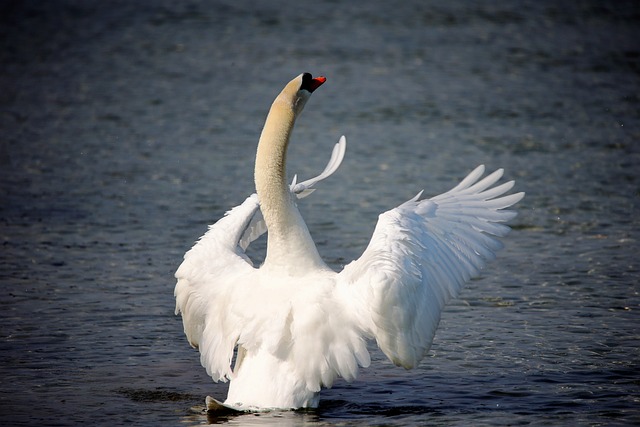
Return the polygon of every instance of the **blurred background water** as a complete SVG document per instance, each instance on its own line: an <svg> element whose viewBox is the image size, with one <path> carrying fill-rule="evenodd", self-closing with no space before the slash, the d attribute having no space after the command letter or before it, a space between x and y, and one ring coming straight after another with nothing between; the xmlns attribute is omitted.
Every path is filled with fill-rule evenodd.
<svg viewBox="0 0 640 427"><path fill-rule="evenodd" d="M4 1L0 3L0 422L4 425L187 425L207 423L297 425L461 425L627 425L640 423L640 308L638 260L640 197L640 5L634 1L401 2L291 1ZM424 189L427 196L446 191L477 164L506 168L506 178L517 180L516 189L527 192L501 256L446 309L430 355L412 372L395 367L371 346L373 363L352 385L342 381L324 392L318 410L215 418L202 413L204 396L225 397L226 384L213 384L184 338L180 317L174 317L173 274L186 250L219 216L253 192L252 168L256 143L270 103L286 82L303 71L327 76L328 82L314 94L297 126L291 146L289 171L304 178L319 171L341 133L348 136L347 157L340 171L301 206L323 258L336 270L362 253L379 214Z"/></svg>

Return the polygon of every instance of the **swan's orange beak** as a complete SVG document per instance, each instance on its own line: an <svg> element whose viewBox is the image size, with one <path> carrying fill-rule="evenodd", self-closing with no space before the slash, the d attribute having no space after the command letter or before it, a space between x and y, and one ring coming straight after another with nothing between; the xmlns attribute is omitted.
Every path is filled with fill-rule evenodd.
<svg viewBox="0 0 640 427"><path fill-rule="evenodd" d="M323 76L318 76L320 77L313 78L309 86L310 92L312 92L314 91L326 81L326 78Z"/></svg>

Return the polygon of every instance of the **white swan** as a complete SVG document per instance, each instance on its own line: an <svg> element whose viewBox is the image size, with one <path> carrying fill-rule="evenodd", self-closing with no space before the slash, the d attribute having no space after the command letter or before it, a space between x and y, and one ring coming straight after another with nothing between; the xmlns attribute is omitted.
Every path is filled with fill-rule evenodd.
<svg viewBox="0 0 640 427"><path fill-rule="evenodd" d="M511 229L502 223L514 217L516 212L503 209L519 201L525 193L503 195L513 187L513 181L494 186L503 173L501 168L481 180L485 167L476 168L452 190L427 200L419 200L420 194L396 208L381 214L370 242L361 257L336 273L323 262L295 203L296 198L309 194L315 184L333 173L343 159L345 145L344 136L338 143L324 172L312 180L288 186L286 182L286 152L294 122L313 91L326 81L305 72L289 82L273 102L258 144L255 168L256 192L211 227L185 256L176 274L176 314L182 313L185 333L191 345L200 349L202 364L214 381L230 381L225 407L243 410L288 409L317 406L321 387L330 387L338 376L350 381L356 378L359 366L366 367L371 363L365 340L373 339L394 364L407 368L414 368L429 350L444 304L458 294L463 284L480 271L503 245L493 236L504 236ZM244 252L247 246L266 229L268 233L266 260L259 268L254 267ZM219 402L208 397L207 402L210 409L221 407Z"/></svg>

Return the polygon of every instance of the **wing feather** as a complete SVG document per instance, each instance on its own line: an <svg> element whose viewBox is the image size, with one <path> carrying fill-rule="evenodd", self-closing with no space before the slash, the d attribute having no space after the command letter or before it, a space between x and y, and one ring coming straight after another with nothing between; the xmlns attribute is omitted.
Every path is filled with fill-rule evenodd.
<svg viewBox="0 0 640 427"><path fill-rule="evenodd" d="M225 276L234 273L250 271L252 267L242 248L237 244L254 215L259 209L257 195L253 194L240 205L232 209L221 219L213 225L185 255L183 261L176 272L177 283L174 292L176 303L175 314L182 314L184 330L188 340L192 346L199 347L206 321L207 313L212 302L219 299L213 298L216 292L223 291L226 283Z"/></svg>
<svg viewBox="0 0 640 427"><path fill-rule="evenodd" d="M503 170L499 169L483 178L485 167L480 165L451 190L428 200L419 200L420 194L396 208L381 214L369 245L361 257L347 266L339 275L338 283L344 295L354 307L352 320L368 335L374 337L382 350L395 364L409 368L415 367L429 349L444 306L450 299L457 296L465 282L477 275L486 264L494 258L503 245L497 237L504 237L511 229L503 223L517 215L514 211L503 210L521 200L525 193L503 195L514 186L513 181L494 186L503 175Z"/></svg>
<svg viewBox="0 0 640 427"><path fill-rule="evenodd" d="M174 292L176 303L175 314L182 314L184 331L190 344L201 350L201 362L215 381L231 378L231 362L235 346L247 330L261 329L247 324L244 330L240 329L242 315L235 312L232 308L234 300L232 295L237 295L233 288L239 283L244 285L255 271L252 264L245 251L251 243L267 231L256 194L252 194L242 204L231 209L222 219L210 226L208 230L185 255L183 261L176 272L177 283ZM304 198L314 191L314 186L330 176L337 170L343 160L346 148L346 140L343 136L334 147L327 166L318 176L297 184L295 178L290 190L298 198Z"/></svg>

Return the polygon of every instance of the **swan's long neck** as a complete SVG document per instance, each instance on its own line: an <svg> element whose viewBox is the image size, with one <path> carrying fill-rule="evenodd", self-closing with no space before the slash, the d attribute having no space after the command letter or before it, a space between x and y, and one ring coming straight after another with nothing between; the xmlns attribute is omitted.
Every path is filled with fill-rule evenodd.
<svg viewBox="0 0 640 427"><path fill-rule="evenodd" d="M310 269L324 266L313 241L290 192L286 178L286 154L290 136L296 119L295 107L281 94L274 102L267 117L258 145L255 168L255 183L262 213L268 228L267 253L263 267L282 269L288 274L302 273Z"/></svg>

